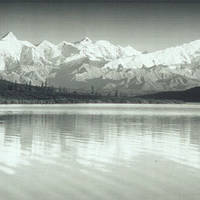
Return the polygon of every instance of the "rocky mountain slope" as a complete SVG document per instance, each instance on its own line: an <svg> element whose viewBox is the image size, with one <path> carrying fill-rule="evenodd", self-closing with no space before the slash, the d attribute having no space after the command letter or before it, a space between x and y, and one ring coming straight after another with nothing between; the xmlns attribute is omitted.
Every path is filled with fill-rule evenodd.
<svg viewBox="0 0 200 200"><path fill-rule="evenodd" d="M7 33L0 41L0 77L13 82L24 83L30 82L34 85L40 85L47 80L49 85L53 85L57 87L65 87L75 89L88 90L92 86L99 91L113 91L117 90L123 92L127 92L130 94L140 94L164 91L182 90L200 85L200 40L194 41L183 45L145 54L141 53L130 46L126 47L122 47L103 40L97 41L92 41L87 37L79 41L72 43L64 41L56 45L46 40L35 46L29 42L18 40L13 33Z"/></svg>

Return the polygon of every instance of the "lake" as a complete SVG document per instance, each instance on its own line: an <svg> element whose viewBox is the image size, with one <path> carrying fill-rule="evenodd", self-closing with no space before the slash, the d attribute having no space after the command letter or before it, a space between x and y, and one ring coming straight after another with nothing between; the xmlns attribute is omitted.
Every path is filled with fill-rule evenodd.
<svg viewBox="0 0 200 200"><path fill-rule="evenodd" d="M75 104L71 105L0 105L0 199L5 200L200 200L200 105L180 104L174 105L170 104L166 105L137 104L133 105L127 104Z"/></svg>

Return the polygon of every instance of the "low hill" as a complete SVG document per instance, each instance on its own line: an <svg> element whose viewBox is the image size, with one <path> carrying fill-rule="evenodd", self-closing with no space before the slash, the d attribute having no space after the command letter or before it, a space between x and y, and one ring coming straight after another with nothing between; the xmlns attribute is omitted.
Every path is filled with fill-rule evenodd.
<svg viewBox="0 0 200 200"><path fill-rule="evenodd" d="M143 98L149 100L149 99L160 100L174 100L186 102L200 102L200 87L195 87L190 89L182 91L175 91L163 92L152 94L147 95L139 96L139 98Z"/></svg>

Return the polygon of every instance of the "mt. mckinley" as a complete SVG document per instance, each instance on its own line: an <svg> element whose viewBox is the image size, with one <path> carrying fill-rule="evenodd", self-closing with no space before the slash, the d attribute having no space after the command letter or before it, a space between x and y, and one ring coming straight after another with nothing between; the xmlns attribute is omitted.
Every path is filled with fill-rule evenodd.
<svg viewBox="0 0 200 200"><path fill-rule="evenodd" d="M49 85L53 85L57 87L64 87L74 89L88 90L93 86L97 91L112 90L117 90L131 94L141 94L161 91L182 90L196 86L200 86L200 40L194 41L190 43L175 47L169 48L151 53L144 54L136 50L130 46L126 47L117 46L107 41L102 40L93 42L89 38L85 38L79 41L72 43L64 41L57 45L52 44L46 40L35 46L29 42L18 40L13 33L10 32L0 39L0 77L13 82L26 83L30 82L34 85L41 85L46 79Z"/></svg>

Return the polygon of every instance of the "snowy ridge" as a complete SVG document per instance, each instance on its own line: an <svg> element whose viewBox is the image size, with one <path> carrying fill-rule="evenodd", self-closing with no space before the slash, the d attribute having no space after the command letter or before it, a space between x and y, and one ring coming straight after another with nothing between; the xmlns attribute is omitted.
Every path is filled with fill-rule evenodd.
<svg viewBox="0 0 200 200"><path fill-rule="evenodd" d="M144 54L136 50L132 46L123 47L115 45L110 42L105 40L93 41L90 38L86 37L79 41L75 42L71 42L63 41L56 45L46 40L37 45L34 45L27 41L18 40L14 34L11 32L2 37L0 41L0 77L12 81L16 81L20 83L32 82L32 84L39 85L46 80L51 85L73 88L90 89L92 84L97 91L110 90L119 90L122 92L128 92L134 94L151 93L149 92L172 90L181 90L200 85L200 39L183 45L169 48L150 53Z"/></svg>

